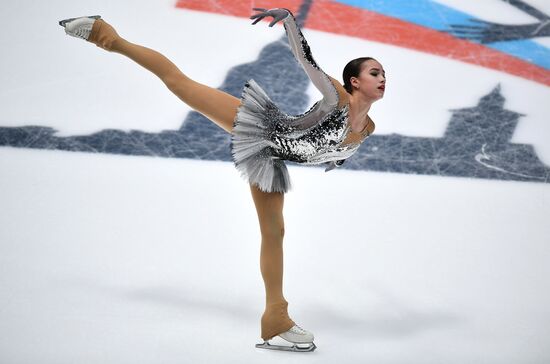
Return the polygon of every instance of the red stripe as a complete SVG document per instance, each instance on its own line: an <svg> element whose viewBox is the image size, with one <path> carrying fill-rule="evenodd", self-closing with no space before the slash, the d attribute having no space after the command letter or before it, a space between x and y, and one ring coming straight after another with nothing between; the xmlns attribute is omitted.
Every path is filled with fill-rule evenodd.
<svg viewBox="0 0 550 364"><path fill-rule="evenodd" d="M482 45L459 39L445 33L366 10L353 7L332 1L322 0L313 2L306 24L307 28L389 44L437 55L504 72L550 86L550 71L541 67ZM252 7L268 8L279 7L285 7L296 13L302 1L298 0L275 1L271 0L255 1L216 0L179 0L176 7L242 17L249 17L252 13Z"/></svg>
<svg viewBox="0 0 550 364"><path fill-rule="evenodd" d="M302 2L301 0L283 0L279 1L269 0L256 0L252 1L234 0L178 0L176 6L176 7L200 11L209 12L225 15L230 15L240 17L250 17L253 12L252 8L264 8L268 9L273 8L287 8L296 14Z"/></svg>

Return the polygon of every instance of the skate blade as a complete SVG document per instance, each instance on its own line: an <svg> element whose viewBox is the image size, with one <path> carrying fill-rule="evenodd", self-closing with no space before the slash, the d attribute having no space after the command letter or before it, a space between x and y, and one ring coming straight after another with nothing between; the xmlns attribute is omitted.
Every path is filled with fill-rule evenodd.
<svg viewBox="0 0 550 364"><path fill-rule="evenodd" d="M315 350L317 346L313 343L301 344L295 344L291 346L281 345L273 345L266 341L263 342L265 343L257 344L255 346L256 348L260 348L265 349L282 351L301 352L311 352ZM303 345L305 346L300 346Z"/></svg>
<svg viewBox="0 0 550 364"><path fill-rule="evenodd" d="M78 19L78 17L76 18L72 18L66 19L59 21L59 25L65 27L66 24L76 19ZM96 19L96 20L101 18L101 16L99 15L95 15L93 16L88 16L88 18L91 18Z"/></svg>

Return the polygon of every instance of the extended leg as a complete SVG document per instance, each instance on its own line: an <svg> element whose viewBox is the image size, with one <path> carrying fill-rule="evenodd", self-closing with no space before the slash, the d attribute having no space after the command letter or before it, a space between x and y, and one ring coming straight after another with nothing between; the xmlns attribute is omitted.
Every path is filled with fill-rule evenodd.
<svg viewBox="0 0 550 364"><path fill-rule="evenodd" d="M207 117L226 131L231 133L235 116L240 103L239 99L220 90L203 85L191 79L181 72L168 58L156 51L130 42L119 36L112 26L102 20L96 20L93 25L90 36L89 41L104 49L124 55L136 62L159 77L173 93L193 109Z"/></svg>

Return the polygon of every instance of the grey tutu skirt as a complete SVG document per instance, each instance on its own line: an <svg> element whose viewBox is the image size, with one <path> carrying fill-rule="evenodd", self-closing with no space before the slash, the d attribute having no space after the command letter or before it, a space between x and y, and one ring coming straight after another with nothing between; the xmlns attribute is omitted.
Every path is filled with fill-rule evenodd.
<svg viewBox="0 0 550 364"><path fill-rule="evenodd" d="M283 160L274 155L277 146L271 141L271 137L276 129L277 124L282 122L289 117L280 111L278 107L273 103L263 89L253 80L249 80L245 85L241 99L241 104L238 108L233 127L231 142L231 151L234 163L241 176L264 192L277 192L284 193L291 189L290 179L287 168Z"/></svg>

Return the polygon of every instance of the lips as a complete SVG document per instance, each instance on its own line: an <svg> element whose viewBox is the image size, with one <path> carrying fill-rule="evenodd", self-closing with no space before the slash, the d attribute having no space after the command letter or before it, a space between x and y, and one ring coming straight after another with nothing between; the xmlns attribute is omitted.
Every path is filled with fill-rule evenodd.
<svg viewBox="0 0 550 364"><path fill-rule="evenodd" d="M379 86L378 89L383 90L385 90L385 86L383 85L381 86Z"/></svg>

